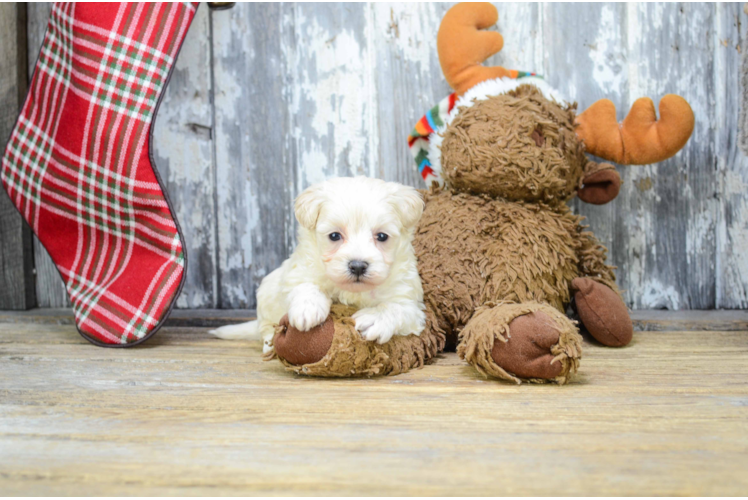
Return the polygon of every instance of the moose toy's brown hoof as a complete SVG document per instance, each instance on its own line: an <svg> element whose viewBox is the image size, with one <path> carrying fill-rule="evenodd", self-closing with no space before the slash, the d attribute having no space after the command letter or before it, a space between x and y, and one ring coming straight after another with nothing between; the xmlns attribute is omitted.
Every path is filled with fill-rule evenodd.
<svg viewBox="0 0 748 500"><path fill-rule="evenodd" d="M572 282L572 290L574 294L576 308L579 318L591 335L605 346L620 347L629 344L633 336L633 325L626 306L618 294L607 286L588 278L575 278Z"/></svg>
<svg viewBox="0 0 748 500"><path fill-rule="evenodd" d="M298 330L290 325L286 314L281 319L273 341L274 350L276 354L290 364L298 366L315 363L323 359L331 347L334 335L334 320L330 315L322 324L304 332Z"/></svg>
<svg viewBox="0 0 748 500"><path fill-rule="evenodd" d="M560 333L553 320L540 311L516 317L509 325L510 336L506 342L496 340L491 353L493 360L506 371L523 378L538 379L551 379L560 375L563 369L562 363L553 361L555 357L550 350L553 346L559 343Z"/></svg>

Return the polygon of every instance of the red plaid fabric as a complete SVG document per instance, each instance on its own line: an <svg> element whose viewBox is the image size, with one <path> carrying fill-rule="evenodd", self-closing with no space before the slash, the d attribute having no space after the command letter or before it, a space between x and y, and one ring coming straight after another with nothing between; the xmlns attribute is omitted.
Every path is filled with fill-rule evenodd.
<svg viewBox="0 0 748 500"><path fill-rule="evenodd" d="M155 112L180 47L198 5L190 3L56 3L53 9L26 101L5 151L0 172L2 183L14 203L52 257L65 282L74 310L79 332L90 341L103 345L130 345L146 339L159 328L177 297L184 277L185 256L180 232L150 158L150 133Z"/></svg>

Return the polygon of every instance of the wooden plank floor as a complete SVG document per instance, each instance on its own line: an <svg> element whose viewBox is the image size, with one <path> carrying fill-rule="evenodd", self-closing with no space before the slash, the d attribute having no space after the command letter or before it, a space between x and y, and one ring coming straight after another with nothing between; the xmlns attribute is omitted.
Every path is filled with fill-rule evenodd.
<svg viewBox="0 0 748 500"><path fill-rule="evenodd" d="M278 362L261 363L259 342L225 342L208 337L205 328L168 327L144 346L127 350L101 349L84 342L69 324L0 323L0 493L5 495L320 494L568 495L577 494L648 495L748 495L748 331L673 331L637 332L631 347L610 350L587 342L579 376L568 386L511 385L483 379L451 353L440 358L435 364L398 377L363 380L325 380L301 378L284 371Z"/></svg>

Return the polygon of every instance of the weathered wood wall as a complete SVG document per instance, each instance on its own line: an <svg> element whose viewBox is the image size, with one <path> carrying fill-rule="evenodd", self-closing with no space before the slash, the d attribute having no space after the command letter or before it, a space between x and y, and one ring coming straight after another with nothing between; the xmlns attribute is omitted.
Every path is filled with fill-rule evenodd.
<svg viewBox="0 0 748 500"><path fill-rule="evenodd" d="M189 33L156 124L156 157L186 236L189 258L188 281L178 305L185 308L253 308L257 284L289 254L294 244L293 198L308 185L330 176L364 174L421 186L404 141L418 117L450 91L441 75L434 39L441 17L451 4L287 4L240 4L230 11L210 12L202 6ZM748 308L748 160L739 148L740 63L748 17L740 4L540 4L499 4L499 30L505 37L505 49L489 63L538 72L583 109L601 97L615 101L621 119L635 98L647 95L657 100L666 93L681 93L691 104L697 116L696 130L686 149L672 159L653 166L619 168L625 182L618 199L602 208L573 203L611 250L610 261L618 267L619 282L632 308ZM58 307L67 303L59 278L40 245L35 246L38 304ZM50 6L29 4L29 69L33 66Z"/></svg>
<svg viewBox="0 0 748 500"><path fill-rule="evenodd" d="M0 305L5 309L27 309L35 306L32 240L32 233L8 197L2 193L0 197ZM26 92L27 80L25 68L26 50L26 4L2 3L0 7L0 144L4 147L12 131Z"/></svg>

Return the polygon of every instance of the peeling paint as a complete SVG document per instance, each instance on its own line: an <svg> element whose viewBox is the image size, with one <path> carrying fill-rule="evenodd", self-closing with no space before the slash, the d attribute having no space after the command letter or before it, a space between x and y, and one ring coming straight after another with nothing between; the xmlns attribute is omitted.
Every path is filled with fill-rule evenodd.
<svg viewBox="0 0 748 500"><path fill-rule="evenodd" d="M664 285L655 280L650 280L641 292L641 304L644 309L660 309L677 310L681 309L681 300L679 294L672 285Z"/></svg>
<svg viewBox="0 0 748 500"><path fill-rule="evenodd" d="M293 49L293 66L295 70L292 105L289 110L299 126L296 131L301 179L299 190L326 177L368 173L370 131L369 127L371 110L366 93L369 84L367 76L368 47L362 32L348 26L334 24L334 29L329 26L330 19L325 18L326 23L321 23L318 10L299 6L294 26L299 42Z"/></svg>
<svg viewBox="0 0 748 500"><path fill-rule="evenodd" d="M156 156L185 233L189 258L188 281L178 307L253 307L256 285L293 247L295 240L292 200L304 187L332 176L365 173L422 187L404 139L424 112L449 93L436 54L436 34L441 17L451 4L374 3L368 4L239 4L230 11L213 14L213 36L210 40L209 9L201 8L190 31L156 122ZM737 25L747 21L740 4L532 4L500 3L497 30L504 36L505 48L486 64L539 72L581 109L602 97L613 99L621 120L635 99L650 95L656 102L666 93L680 93L688 99L697 117L696 130L684 151L657 166L618 166L624 183L617 199L605 206L574 205L601 240L607 242L628 305L635 308L748 307L748 159L736 149L740 53L727 47L746 45ZM45 267L43 250L36 248L40 303L52 303L60 280L52 266ZM29 47L38 47L45 24L46 11L30 5ZM215 109L211 108L210 45L214 55Z"/></svg>
<svg viewBox="0 0 748 500"><path fill-rule="evenodd" d="M598 86L608 94L619 91L626 78L623 68L625 63L625 58L621 50L621 39L617 36L611 36L620 32L620 24L613 6L605 5L601 11L600 22L597 36L594 43L590 47L590 58L593 63L593 69L592 76Z"/></svg>

